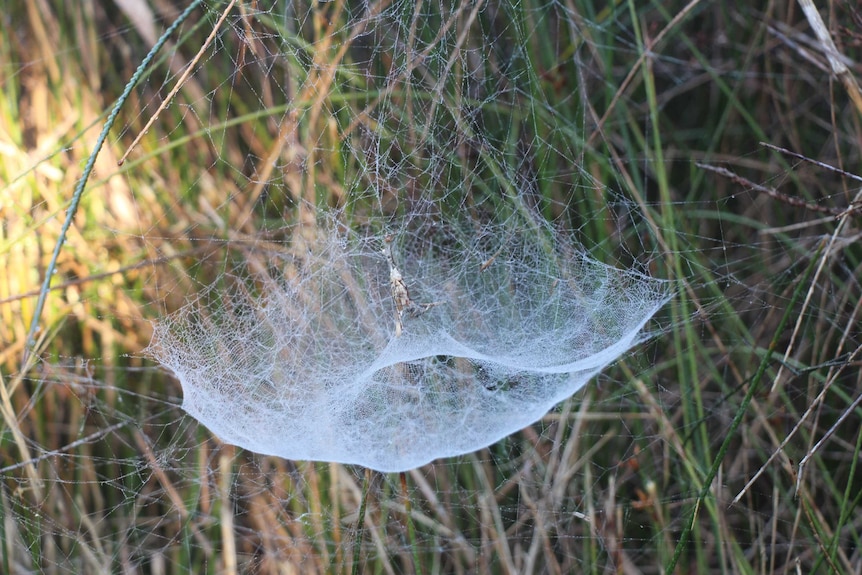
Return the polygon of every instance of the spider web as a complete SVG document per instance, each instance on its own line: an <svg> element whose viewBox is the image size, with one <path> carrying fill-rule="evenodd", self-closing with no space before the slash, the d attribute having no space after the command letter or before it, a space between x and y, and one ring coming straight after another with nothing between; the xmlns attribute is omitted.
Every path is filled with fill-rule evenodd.
<svg viewBox="0 0 862 575"><path fill-rule="evenodd" d="M476 451L532 423L637 342L641 329L667 298L660 285L637 273L617 273L605 268L542 223L526 197L553 194L537 190L537 164L560 165L573 161L550 143L567 139L563 133L546 142L527 137L507 148L508 123L539 116L556 127L556 111L536 101L523 118L512 118L513 107L537 88L524 48L531 38L501 16L478 21L484 3L458 5L443 11L398 3L354 7L344 4L343 28L327 31L312 49L283 48L286 61L312 61L284 69L298 89L280 122L279 137L289 141L307 118L295 116L304 101L310 127L324 116L331 131L295 150L282 150L276 165L283 176L267 177L268 195L282 194L297 204L297 223L278 230L293 240L284 250L296 256L283 262L263 254L244 257L268 271L247 278L258 285L248 296L217 285L206 303L196 302L157 324L149 354L174 372L183 384L184 408L227 442L258 452L293 459L360 464L381 471L405 471L437 459ZM407 282L436 308L412 320L402 336L403 306L410 303L401 277L402 295L386 289L390 277L381 267L382 231L396 237ZM320 207L318 182L308 182L311 174L330 170L336 162L345 170L335 182L338 207ZM578 172L571 169L544 184L563 190L574 185ZM358 240L338 231L338 224L360 229ZM313 17L341 21L341 16L317 8ZM250 156L254 171L270 158ZM473 31L482 33L480 47L471 47ZM347 106L339 96L361 98ZM245 261L230 273L245 274ZM306 179L291 187L291 175ZM245 103L250 95L230 97ZM253 37L250 50L263 40Z"/></svg>
<svg viewBox="0 0 862 575"><path fill-rule="evenodd" d="M667 299L660 283L643 276L608 268L572 250L558 250L542 229L520 230L484 224L476 238L457 237L450 219L399 234L398 252L405 254L404 277L392 261L387 275L378 241L359 241L324 226L299 261L286 260L290 280L257 277L261 294L217 285L203 303L199 300L157 323L148 353L174 372L183 384L184 408L227 442L258 452L292 459L354 463L382 471L406 471L437 459L474 452L536 421L639 340L641 328ZM407 278L414 293L430 302L424 307L412 301L403 277Z"/></svg>
<svg viewBox="0 0 862 575"><path fill-rule="evenodd" d="M19 451L13 433L5 434L2 505L9 572L350 572L355 564L386 573L413 572L415 549L423 572L555 573L609 570L659 570L665 565L705 474L810 259L838 224L757 192L696 171L684 135L698 126L708 94L683 106L673 96L704 82L690 45L659 43L649 55L668 138L661 157L648 142L660 128L646 112L650 88L626 76L644 49L626 8L561 2L247 2L234 4L187 82L125 164L122 185L111 162L83 202L87 217L60 273L71 327L55 328L60 351L10 383L28 450ZM811 284L808 307L796 307L807 338L791 347L789 331L778 339L791 355L769 364L768 398L757 396L699 524L711 558L690 552L700 568L727 568L729 557L764 557L758 570L780 570L815 548L819 534L797 531L803 512L790 504L789 471L860 392L845 364L858 347L858 227L851 218L826 255L831 264ZM158 107L228 4L211 2L187 25L137 93L109 155L118 156ZM812 202L840 210L852 199L835 174L759 156L766 172L750 176L760 185L778 187L794 179ZM817 417L735 508L729 505L829 380L835 383ZM101 14L121 38L147 52L147 17L161 28L177 15L153 1L159 12ZM757 140L729 138L737 172L748 174ZM816 462L835 499L850 471L827 458ZM123 273L79 289L80 260ZM391 284L395 265L412 302L400 315ZM646 24L670 21L659 10L637 7ZM398 477L364 470L409 471L406 501ZM834 539L853 566L851 534ZM857 453L843 445L829 453L842 462ZM803 83L808 75L792 69L788 76ZM660 181L664 163L675 184ZM391 237L392 264L382 251ZM33 209L47 220L52 206ZM695 38L698 19L685 32Z"/></svg>

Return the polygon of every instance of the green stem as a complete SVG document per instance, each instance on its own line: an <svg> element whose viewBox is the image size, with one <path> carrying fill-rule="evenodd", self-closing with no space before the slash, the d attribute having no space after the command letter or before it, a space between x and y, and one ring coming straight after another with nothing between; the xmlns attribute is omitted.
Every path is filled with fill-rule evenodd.
<svg viewBox="0 0 862 575"><path fill-rule="evenodd" d="M356 528L356 534L354 538L354 547L353 560L351 570L351 575L357 575L361 573L360 564L360 557L363 528L369 490L371 482L371 469L366 469L363 485L358 518Z"/></svg>
<svg viewBox="0 0 862 575"><path fill-rule="evenodd" d="M415 527L412 517L412 510L411 501L408 494L407 485L406 472L399 473L402 495L404 503L408 536L408 541L410 545L413 558L414 570L417 575L422 575L421 565L419 558Z"/></svg>
<svg viewBox="0 0 862 575"><path fill-rule="evenodd" d="M26 341L23 365L26 366L31 352L35 350L35 336L50 287L52 277L67 234L76 213L87 182L94 168L97 156L117 118L120 110L129 97L133 89L151 63L155 56L175 31L204 0L193 0L170 27L164 32L138 67L136 71L126 85L123 92L115 104L102 129L85 166L83 173L76 186L49 263L46 269L45 276L34 311Z"/></svg>

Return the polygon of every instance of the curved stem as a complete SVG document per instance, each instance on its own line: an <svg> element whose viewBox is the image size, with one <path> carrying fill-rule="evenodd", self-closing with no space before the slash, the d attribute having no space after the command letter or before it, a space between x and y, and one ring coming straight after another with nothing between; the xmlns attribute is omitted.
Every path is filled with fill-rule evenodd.
<svg viewBox="0 0 862 575"><path fill-rule="evenodd" d="M26 368L30 354L35 348L35 334L38 328L40 319L50 288L51 280L53 275L68 232L76 213L87 182L94 168L97 156L117 118L119 112L129 97L133 89L151 63L155 56L174 32L204 0L193 0L189 6L182 12L176 20L161 36L141 63L125 87L121 95L115 104L101 131L85 166L83 173L76 186L50 260L45 272L45 276L33 314L26 340L24 356L22 364Z"/></svg>

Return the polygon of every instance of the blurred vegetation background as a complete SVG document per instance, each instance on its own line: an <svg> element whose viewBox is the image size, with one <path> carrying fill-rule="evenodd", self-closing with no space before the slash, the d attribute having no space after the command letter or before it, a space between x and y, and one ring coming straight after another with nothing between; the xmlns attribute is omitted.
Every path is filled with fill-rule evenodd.
<svg viewBox="0 0 862 575"><path fill-rule="evenodd" d="M239 1L187 81L120 168L117 163L211 33L227 2L205 3L173 36L133 91L97 160L59 258L29 363L23 361L35 303L73 191L109 110L157 38L186 5L162 0L86 1L6 2L0 18L0 234L0 573L27 573L403 573L757 573L860 572L862 401L859 176L860 115L858 85L862 14L854 2L824 1L816 5L834 49L813 28L805 3L601 2L415 4L424 16L415 33L428 42L451 21L470 38L496 38L470 73L492 87L509 48L521 48L523 88L502 90L510 101L482 101L483 137L511 161L536 141L552 161L529 166L535 207L576 236L597 257L622 265L635 263L675 282L677 296L661 318L659 334L541 422L478 454L433 464L409 474L410 512L417 534L410 538L398 478L373 475L365 522L358 522L364 470L260 457L225 446L180 412L180 385L139 354L149 341L152 320L178 307L247 253L230 246L289 243L289 223L314 220L302 205L363 207L372 197L351 197L364 166L343 144L361 136L352 121L381 103L403 113L388 145L421 164L423 144L408 127L437 121L409 108L426 95L380 92L393 55L359 21L408 4ZM397 211L412 189L396 181L381 193L382 204ZM498 175L477 169L478 145L464 153L463 172L493 181ZM765 147L761 142L784 148L828 166ZM451 130L468 131L450 114Z"/></svg>

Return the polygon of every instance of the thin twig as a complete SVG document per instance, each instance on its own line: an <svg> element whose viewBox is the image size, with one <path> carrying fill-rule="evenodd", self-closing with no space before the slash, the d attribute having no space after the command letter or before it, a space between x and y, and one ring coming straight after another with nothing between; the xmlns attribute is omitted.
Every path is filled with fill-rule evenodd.
<svg viewBox="0 0 862 575"><path fill-rule="evenodd" d="M60 448L46 452L36 457L9 465L0 469L0 475L5 474L23 467L35 464L47 459L64 454L82 445L91 443L108 435L129 424L129 421L123 421L97 431L89 435L74 441Z"/></svg>
<svg viewBox="0 0 862 575"><path fill-rule="evenodd" d="M174 87L166 97L156 111L150 118L142 130L141 130L118 162L118 166L122 166L130 153L137 145L153 124L183 86L188 78L194 70L198 62L214 39L226 18L229 12L235 4L237 0L232 0L223 12L220 18L192 61L190 62L185 71L176 83Z"/></svg>
<svg viewBox="0 0 862 575"><path fill-rule="evenodd" d="M64 290L70 287L82 285L117 275L125 274L127 272L160 265L176 259L183 258L201 251L201 247L177 253L172 255L159 257L120 267L113 270L90 275L71 280L49 287L50 291ZM30 291L21 293L0 299L0 305L40 295L42 289L34 289Z"/></svg>
<svg viewBox="0 0 862 575"><path fill-rule="evenodd" d="M856 215L856 213L862 211L862 207L857 207L851 206L847 208L842 208L823 206L809 202L800 198L784 194L772 188L758 184L731 171L722 167L696 162L695 165L700 168L722 175L735 182L751 189L765 194L775 199L792 206L818 212L825 213L838 217L846 215Z"/></svg>
<svg viewBox="0 0 862 575"><path fill-rule="evenodd" d="M842 414L833 425L813 447L806 454L799 463L797 471L796 484L796 492L798 497L802 481L805 466L808 462L819 450L824 443L834 434L837 429L850 415L862 401L862 394L860 394ZM857 348L853 355L855 356L862 348ZM835 381L840 370L831 381ZM824 395L826 391L825 387L823 391L820 395Z"/></svg>
<svg viewBox="0 0 862 575"><path fill-rule="evenodd" d="M862 177L846 171L826 163L818 161L782 147L765 142L759 142L759 145L766 147L772 150L798 159L820 167L857 181L862 182Z"/></svg>
<svg viewBox="0 0 862 575"><path fill-rule="evenodd" d="M812 0L797 0L820 43L820 48L828 61L833 75L840 80L857 110L857 112L862 113L862 92L856 79L842 60L843 59Z"/></svg>
<svg viewBox="0 0 862 575"><path fill-rule="evenodd" d="M817 396L810 404L791 430L766 461L762 464L760 468L750 479L730 503L730 506L736 505L766 470L774 459L779 455L784 453L784 449L795 436L798 431L804 426L812 412L819 407L823 399L837 378L844 371L838 370L826 383L823 388ZM803 465L801 461L797 475L797 494ZM811 452L803 460L803 462L807 460ZM845 366L851 365L847 362Z"/></svg>

